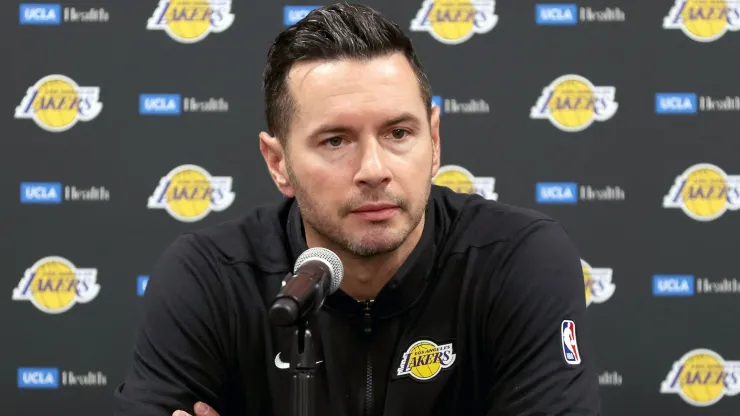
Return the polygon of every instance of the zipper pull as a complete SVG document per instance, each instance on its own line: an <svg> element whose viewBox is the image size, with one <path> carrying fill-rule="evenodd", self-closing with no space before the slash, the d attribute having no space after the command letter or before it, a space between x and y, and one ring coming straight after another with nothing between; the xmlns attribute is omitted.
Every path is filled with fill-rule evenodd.
<svg viewBox="0 0 740 416"><path fill-rule="evenodd" d="M370 311L371 311L371 307L373 300L368 300L363 302L364 304L364 332L367 334L371 333L372 329L372 319Z"/></svg>

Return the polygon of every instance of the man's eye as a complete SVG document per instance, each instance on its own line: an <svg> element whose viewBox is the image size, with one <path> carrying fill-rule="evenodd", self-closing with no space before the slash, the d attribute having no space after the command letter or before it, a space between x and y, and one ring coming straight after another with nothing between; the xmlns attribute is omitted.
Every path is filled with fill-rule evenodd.
<svg viewBox="0 0 740 416"><path fill-rule="evenodd" d="M408 133L406 130L402 129L394 129L391 134L394 139L402 139L406 137Z"/></svg>
<svg viewBox="0 0 740 416"><path fill-rule="evenodd" d="M325 141L329 146L333 147L337 147L342 144L342 138L338 137L333 137L335 138L331 138Z"/></svg>

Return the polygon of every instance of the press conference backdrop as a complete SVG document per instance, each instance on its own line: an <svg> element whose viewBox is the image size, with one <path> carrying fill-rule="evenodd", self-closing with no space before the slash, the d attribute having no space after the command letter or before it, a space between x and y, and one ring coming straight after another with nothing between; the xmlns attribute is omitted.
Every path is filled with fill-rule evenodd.
<svg viewBox="0 0 740 416"><path fill-rule="evenodd" d="M740 413L740 338L736 317L740 311L740 273L736 262L740 224L740 169L738 136L740 101L740 3L735 0L584 1L574 4L478 0L380 0L367 2L398 22L412 38L434 87L434 104L441 108L442 163L435 183L505 203L542 210L564 224L581 250L586 304L595 336L599 381L605 415L736 415ZM0 303L5 335L0 392L5 413L17 416L100 415L109 413L112 390L128 370L141 296L146 289L147 273L163 249L180 233L238 217L257 205L280 201L258 151L258 132L265 128L260 78L269 44L279 31L303 17L316 3L217 0L155 1L72 0L60 3L24 4L4 1L13 31L4 40L10 70L2 100L2 226L5 297Z"/></svg>

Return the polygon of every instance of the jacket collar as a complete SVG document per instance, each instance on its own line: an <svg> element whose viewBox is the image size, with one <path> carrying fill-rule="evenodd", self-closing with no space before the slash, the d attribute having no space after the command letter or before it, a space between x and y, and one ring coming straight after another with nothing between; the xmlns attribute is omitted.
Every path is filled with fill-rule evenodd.
<svg viewBox="0 0 740 416"><path fill-rule="evenodd" d="M407 259L392 278L380 291L373 303L372 310L373 315L379 317L388 317L401 313L413 305L421 296L426 286L429 274L433 266L437 248L435 242L435 205L430 194L425 215L425 222L421 238ZM293 198L287 220L286 228L293 264L301 253L308 249L305 238L305 234L298 204ZM352 315L359 315L363 313L363 303L357 301L348 295L340 288L325 300L324 307Z"/></svg>

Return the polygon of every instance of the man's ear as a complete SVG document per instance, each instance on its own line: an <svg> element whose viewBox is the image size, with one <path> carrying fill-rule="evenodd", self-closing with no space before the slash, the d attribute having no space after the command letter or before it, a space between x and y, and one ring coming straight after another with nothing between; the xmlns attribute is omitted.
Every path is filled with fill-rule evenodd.
<svg viewBox="0 0 740 416"><path fill-rule="evenodd" d="M432 165L432 176L436 175L440 167L441 153L441 147L439 129L440 131L440 109L438 106L434 106L431 113L430 122L432 145L433 156Z"/></svg>
<svg viewBox="0 0 740 416"><path fill-rule="evenodd" d="M281 193L290 199L295 196L294 190L288 178L286 163L286 152L279 140L265 132L259 133L260 145L260 151L264 159L271 176L274 182Z"/></svg>

